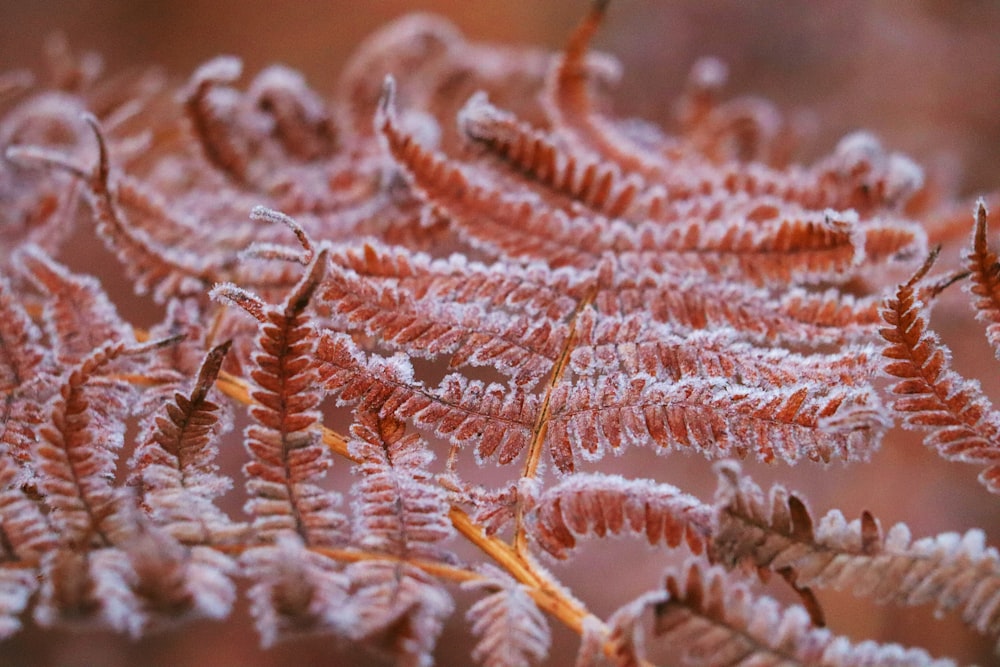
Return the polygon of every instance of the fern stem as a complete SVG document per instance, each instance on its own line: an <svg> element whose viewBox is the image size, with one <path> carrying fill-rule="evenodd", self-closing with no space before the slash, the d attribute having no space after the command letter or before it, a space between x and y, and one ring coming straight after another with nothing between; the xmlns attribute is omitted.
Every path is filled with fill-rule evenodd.
<svg viewBox="0 0 1000 667"><path fill-rule="evenodd" d="M487 536L481 527L474 523L462 509L453 506L449 514L455 528L467 539L492 558L520 582L529 587L532 596L541 608L577 633L583 633L583 619L590 614L577 603L558 591L548 577L539 572L519 553L509 545L498 538Z"/></svg>
<svg viewBox="0 0 1000 667"><path fill-rule="evenodd" d="M598 286L594 285L587 292L570 315L568 335L554 365L546 390L542 405L532 431L532 437L528 447L528 452L521 478L533 479L537 476L538 468L540 464L542 447L545 441L550 413L550 402L553 391L562 379L569 362L570 355L576 343L576 325L579 314L595 300ZM517 521L514 538L514 550L520 555L527 553L528 545L520 510L517 516Z"/></svg>

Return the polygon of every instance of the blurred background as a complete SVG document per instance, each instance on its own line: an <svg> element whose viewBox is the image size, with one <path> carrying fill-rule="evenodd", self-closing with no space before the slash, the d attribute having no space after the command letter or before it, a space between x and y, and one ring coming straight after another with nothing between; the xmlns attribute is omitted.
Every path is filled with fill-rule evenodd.
<svg viewBox="0 0 1000 667"><path fill-rule="evenodd" d="M815 131L799 158L807 162L830 151L844 133L863 128L875 132L887 146L910 155L966 196L1000 190L1000 3L995 0L816 0L796 3L735 0L614 0L596 46L622 60L624 75L614 96L616 111L670 126L672 105L693 62L705 55L719 56L731 68L727 97L750 94L770 99L781 109L807 111ZM248 75L275 61L301 70L315 90L332 91L344 62L363 38L390 20L414 10L445 14L472 40L517 43L557 50L587 8L586 0L463 0L428 2L393 0L298 0L291 2L120 0L0 0L0 70L41 67L43 38L57 30L65 34L74 51L92 50L103 56L108 73L155 64L182 81L203 61L221 53L241 56ZM817 517L837 506L851 519L868 508L886 525L905 520L917 536L983 526L993 544L1000 543L1000 504L976 483L975 468L941 462L910 434L894 434L869 466L834 466L818 475L812 466L772 468L745 466L764 487L776 478L805 493ZM137 642L108 634L79 635L28 630L0 646L0 665L118 666L341 665L383 664L369 655L331 646L326 639L300 641L261 652L242 605L225 624L200 623ZM853 637L900 641L968 662L992 663L990 647L953 617L933 623L930 610L886 610L845 596L820 595L834 629ZM590 544L572 564L555 569L598 614L607 615L621 602L661 583L662 556L631 540ZM996 365L959 294L962 315L939 324L956 353L956 369L971 376L989 375L985 386L997 397ZM664 460L634 449L621 461L608 461L626 474L668 468L663 477L709 501L715 483L707 462L679 456ZM470 597L457 592L458 612L442 638L438 665L468 664L468 637L460 615ZM552 665L571 665L577 640L555 627ZM624 558L631 575L610 580L603 573L620 569Z"/></svg>
<svg viewBox="0 0 1000 667"><path fill-rule="evenodd" d="M730 92L760 94L784 108L804 108L816 113L820 130L814 150L825 152L844 132L861 127L874 130L891 146L909 153L923 163L943 159L962 164L965 190L996 189L1000 174L996 153L1000 137L1000 4L993 0L815 0L811 2L747 2L739 0L615 0L596 44L621 59L625 67L617 110L663 122L691 64L700 56L719 55L730 67ZM276 61L301 70L317 91L331 90L346 58L365 36L392 19L412 11L433 11L450 17L470 38L558 48L587 5L587 0L441 0L420 2L416 0L298 0L294 2L219 0L195 2L145 0L0 0L0 67L31 66L40 63L42 38L56 30L66 33L73 48L95 50L103 56L111 73L128 66L157 64L184 78L199 64L220 53L243 57L248 74Z"/></svg>

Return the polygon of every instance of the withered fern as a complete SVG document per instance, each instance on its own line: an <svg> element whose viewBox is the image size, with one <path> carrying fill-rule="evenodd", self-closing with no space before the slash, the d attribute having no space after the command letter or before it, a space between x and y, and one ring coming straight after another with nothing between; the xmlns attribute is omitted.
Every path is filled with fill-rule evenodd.
<svg viewBox="0 0 1000 667"><path fill-rule="evenodd" d="M489 667L544 665L951 665L872 627L859 639L836 612L836 591L898 608L921 605L956 615L976 635L1000 642L1000 560L984 529L964 525L915 540L901 521L886 530L868 509L850 523L837 508L815 521L804 496L774 484L769 498L731 458L786 471L876 468L900 445L895 425L921 431L932 451L980 468L982 507L1000 490L1000 416L979 384L960 375L930 321L930 304L952 299L951 283L964 280L995 353L1000 339L1000 271L980 199L965 260L932 279L928 238L952 238L971 223L935 199L918 166L865 133L851 134L811 165L791 163L791 124L769 103L722 99L723 64L697 62L679 102L674 133L614 116L603 91L615 63L589 49L609 6L598 0L558 54L474 43L443 19L421 14L399 20L363 43L331 97L318 94L294 69L270 66L242 86L243 63L228 55L202 65L180 86L137 76L104 81L93 60L53 43L51 86L17 73L0 76L0 636L0 656L32 628L111 630L136 639L189 622L251 617L262 648L308 637L394 664L427 665L440 658L449 623L466 618L466 660ZM73 243L87 234L99 238L138 296L163 309L148 328L114 307L109 280L79 273ZM653 561L668 573L638 590L626 579L634 564ZM721 483L713 501L696 478L714 466ZM648 550L624 557L611 538Z"/></svg>

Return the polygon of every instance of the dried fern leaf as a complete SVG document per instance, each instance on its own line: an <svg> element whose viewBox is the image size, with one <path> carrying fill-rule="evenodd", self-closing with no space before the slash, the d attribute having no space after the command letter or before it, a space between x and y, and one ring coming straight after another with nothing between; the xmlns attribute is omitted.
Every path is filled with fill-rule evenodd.
<svg viewBox="0 0 1000 667"><path fill-rule="evenodd" d="M577 28L551 73L546 89L545 108L553 124L577 144L586 146L624 171L637 173L665 188L668 201L689 199L692 195L745 193L752 196L773 195L789 203L799 203L814 210L833 208L843 210L854 209L865 215L880 207L897 206L919 188L922 182L922 173L905 157L887 154L869 135L856 135L841 143L833 158L811 170L774 170L757 163L745 164L735 161L720 167L711 164L704 152L670 146L663 148L663 155L639 146L610 120L594 110L584 57L605 12L605 2L594 2L589 13ZM663 158L668 153L673 161Z"/></svg>
<svg viewBox="0 0 1000 667"><path fill-rule="evenodd" d="M231 486L231 480L218 474L218 466L213 462L218 452L214 442L229 424L219 421L220 406L208 398L231 342L227 342L212 349L205 358L193 387L187 395L176 391L170 402L151 419L147 434L137 448L131 462L132 479L139 484L141 501L153 522L166 530L184 545L212 544L234 535L239 529L214 503L214 499L226 492Z"/></svg>
<svg viewBox="0 0 1000 667"><path fill-rule="evenodd" d="M929 432L924 438L924 444L935 449L946 459L990 466L979 474L980 481L993 493L1000 493L1000 465L995 464L1000 455L1000 415L996 412L976 381L964 379L950 368L950 351L929 328L927 309L920 300L920 282L929 270L934 259L933 253L918 272L897 288L894 296L886 300L882 312L883 321L888 325L878 331L886 343L882 351L885 373L900 380L891 386L891 392L899 397L891 404L892 410L903 417L903 426Z"/></svg>
<svg viewBox="0 0 1000 667"><path fill-rule="evenodd" d="M443 627L444 621L453 612L454 604L449 594L437 581L421 570L406 563L373 560L354 563L345 568L344 574L351 583L350 596L341 611L347 622L347 635L385 653L398 664L416 665L428 667L432 664L432 652Z"/></svg>
<svg viewBox="0 0 1000 667"><path fill-rule="evenodd" d="M344 323L343 330L361 330L385 344L402 349L413 355L432 357L449 354L451 368L467 365L495 367L521 384L530 384L536 381L550 368L567 334L567 328L564 324L539 317L507 316L501 311L484 311L480 306L453 303L444 295L417 298L393 285L383 286L334 267L322 285L321 298Z"/></svg>
<svg viewBox="0 0 1000 667"><path fill-rule="evenodd" d="M230 577L236 567L228 557L212 549L201 547L187 550L165 533L147 525L124 502L116 518L115 545L96 545L88 549L81 538L78 543L64 544L45 553L41 561L41 587L34 611L35 620L44 627L57 625L80 629L113 629L135 638L187 619L208 618L219 619L228 615L235 599L235 586Z"/></svg>
<svg viewBox="0 0 1000 667"><path fill-rule="evenodd" d="M731 579L722 571L693 561L680 573L669 572L666 581L667 600L657 604L655 610L656 620L654 632L661 640L679 647L685 664L724 667L749 664L767 666L821 665L825 667L858 666L887 667L954 666L951 660L935 660L922 650L904 648L898 645L867 642L855 644L826 630L813 627L805 610L798 606L782 609L773 599L754 595L744 583Z"/></svg>
<svg viewBox="0 0 1000 667"><path fill-rule="evenodd" d="M218 258L174 249L170 245L159 242L143 229L133 226L123 217L118 198L135 189L126 186L120 193L111 178L112 172L106 142L95 118L87 117L98 143L99 160L88 180L89 201L97 220L97 230L110 250L116 254L133 280L137 294L152 291L156 300L165 301L170 296L203 294L215 282L225 279L226 275L211 265L219 262Z"/></svg>
<svg viewBox="0 0 1000 667"><path fill-rule="evenodd" d="M64 364L74 364L82 359L93 350L109 342L126 342L134 340L131 330L119 316L115 307L97 280L89 276L76 275L35 247L22 248L18 256L20 267L46 296L43 312L45 331L59 361Z"/></svg>
<svg viewBox="0 0 1000 667"><path fill-rule="evenodd" d="M501 159L512 168L544 186L610 218L622 218L635 222L652 218L662 205L663 189L653 189L642 179L634 174L623 175L617 165L586 156L559 144L555 138L520 121L512 114L498 109L489 103L483 92L471 97L459 113L458 120L460 128L468 137Z"/></svg>
<svg viewBox="0 0 1000 667"><path fill-rule="evenodd" d="M109 628L128 633L134 638L139 636L146 621L139 598L129 586L134 576L127 553L117 547L106 547L87 551L69 547L62 547L47 553L42 561L40 590L33 612L34 620L43 627L68 626L77 630Z"/></svg>
<svg viewBox="0 0 1000 667"><path fill-rule="evenodd" d="M256 402L249 411L256 423L244 431L245 442L252 459L244 466L250 498L245 509L253 518L252 529L260 542L271 542L286 531L296 534L309 546L334 546L344 541L345 518L334 508L341 502L338 495L317 485L332 464L331 454L323 444L317 428L320 416L316 410L321 398L315 361L317 331L306 309L319 286L328 261L327 253L324 249L316 254L302 279L279 307L265 304L258 297L232 285L217 286L212 292L215 297L229 300L245 310L261 323L257 349L252 358L250 397Z"/></svg>
<svg viewBox="0 0 1000 667"><path fill-rule="evenodd" d="M663 165L654 155L641 149L603 117L594 111L588 84L589 74L586 61L586 56L590 43L602 20L608 3L604 0L599 0L591 3L590 10L573 33L563 52L554 65L547 82L545 108L553 124L578 143L588 146L605 159L620 165L624 170L654 177L663 170Z"/></svg>
<svg viewBox="0 0 1000 667"><path fill-rule="evenodd" d="M316 348L320 379L326 389L343 403L356 405L355 409L412 420L418 425L429 427L458 446L474 446L477 457L481 460L496 456L500 463L511 463L530 442L532 428L539 405L538 398L516 385L487 384L480 381L470 380L459 374L448 374L436 388L428 388L414 378L412 365L404 358L397 356L385 360L374 355L367 359L348 335L323 332Z"/></svg>
<svg viewBox="0 0 1000 667"><path fill-rule="evenodd" d="M474 635L480 637L471 655L472 659L485 667L529 667L540 663L547 657L551 641L551 634L545 617L529 594L527 588L502 571L491 567L485 570L485 578L462 583L462 588L468 590L485 590L489 593L471 605L465 615Z"/></svg>
<svg viewBox="0 0 1000 667"><path fill-rule="evenodd" d="M0 520L0 563L22 563L30 565L37 565L41 555L56 544L57 535L39 503L27 495L22 486L23 473L18 465L5 448L0 448Z"/></svg>
<svg viewBox="0 0 1000 667"><path fill-rule="evenodd" d="M58 538L37 503L26 495L19 480L22 475L17 464L5 445L0 447L0 641L18 632L21 626L19 616L25 609L38 587L38 567L42 555L56 545Z"/></svg>
<svg viewBox="0 0 1000 667"><path fill-rule="evenodd" d="M219 56L200 66L191 77L184 102L185 110L193 131L208 161L237 183L245 183L250 159L248 146L242 144L238 135L234 137L230 129L231 120L225 116L232 113L233 100L219 90L224 84L233 83L242 74L242 63L237 57Z"/></svg>
<svg viewBox="0 0 1000 667"><path fill-rule="evenodd" d="M37 571L34 569L11 567L0 565L0 640L7 639L20 631L22 624L19 618L28 605L38 586Z"/></svg>
<svg viewBox="0 0 1000 667"><path fill-rule="evenodd" d="M588 616L583 619L580 645L573 667L606 667L609 663L605 660L604 649L608 634L606 625L593 616Z"/></svg>
<svg viewBox="0 0 1000 667"><path fill-rule="evenodd" d="M622 372L628 375L647 374L657 379L678 381L685 377L725 378L735 386L768 387L797 384L807 377L814 382L816 394L823 393L823 387L844 386L869 386L877 370L875 350L865 346L846 346L838 353L803 355L792 353L785 348L757 347L743 342L738 331L721 327L681 336L670 326L649 323L644 316L614 317L596 317L588 309L575 320L576 339L571 356L571 369L580 376L609 375Z"/></svg>
<svg viewBox="0 0 1000 667"><path fill-rule="evenodd" d="M864 259L865 239L855 218L828 210L823 213L781 218L759 226L747 225L744 219L737 217L707 223L696 218L665 228L641 223L635 231L608 239L606 248L621 247L624 262L634 257L638 265L660 272L671 266L673 271L691 271L714 277L738 280L761 285L779 285L844 280Z"/></svg>
<svg viewBox="0 0 1000 667"><path fill-rule="evenodd" d="M85 196L94 213L98 232L110 250L116 254L134 281L136 291L143 294L151 290L158 301L165 301L171 296L201 295L216 281L226 279L226 274L220 271L218 264L233 260L232 256L221 259L211 254L207 256L178 249L158 240L144 229L131 225L123 215L120 204L123 199L135 201L138 192L135 183L127 179L114 178L105 138L97 120L87 113L84 117L96 139L98 147L98 161L92 170L82 170L63 156L42 150L24 151L23 159L28 159L67 171L81 179L86 185ZM120 190L118 180L123 180Z"/></svg>
<svg viewBox="0 0 1000 667"><path fill-rule="evenodd" d="M644 535L650 544L656 546L662 543L669 547L677 547L684 543L694 553L702 553L711 532L709 508L693 497L668 484L660 484L645 479L628 479L615 475L578 473L543 491L529 514L529 535L550 555L562 559L569 557L569 551L577 546L577 538L626 534Z"/></svg>
<svg viewBox="0 0 1000 667"><path fill-rule="evenodd" d="M848 523L836 509L815 523L803 502L780 486L772 487L768 501L761 489L732 465L720 466L720 488L717 500L717 526L712 542L712 556L729 567L741 562L778 572L791 570L798 585L851 591L856 596L872 597L876 602L903 605L934 604L939 612L960 609L963 621L981 633L996 638L1000 635L1000 559L995 548L985 546L983 532L975 529L964 534L948 533L912 541L906 524L897 524L884 533L874 518L865 511L861 519Z"/></svg>
<svg viewBox="0 0 1000 667"><path fill-rule="evenodd" d="M285 156L306 162L330 157L336 148L338 132L335 122L322 98L308 87L303 76L295 70L279 65L273 65L263 70L256 76L247 93L248 101L271 120L271 136L282 148Z"/></svg>
<svg viewBox="0 0 1000 667"><path fill-rule="evenodd" d="M201 619L222 619L229 615L236 598L236 587L231 577L236 572L236 564L227 556L212 548L200 546L187 549L165 532L139 518L134 522L130 537L120 541L120 548L126 555L129 569L123 573L127 589L117 590L116 594L138 612L128 618L128 631L133 637L147 634L188 620Z"/></svg>
<svg viewBox="0 0 1000 667"><path fill-rule="evenodd" d="M125 424L121 417L125 407L120 389L104 387L88 392L88 383L126 349L123 343L111 343L97 348L83 359L64 379L58 396L52 402L48 410L50 419L38 429L42 440L37 447L35 468L38 489L50 511L48 517L65 544L90 543L107 546L113 542L114 521L110 521L118 511L118 496L108 480L114 479L115 451L123 445Z"/></svg>
<svg viewBox="0 0 1000 667"><path fill-rule="evenodd" d="M630 378L611 376L579 379L573 386L558 385L552 395L547 442L556 467L563 472L573 471L575 453L589 460L598 460L610 449L619 451L628 445L654 444L665 450L691 447L709 456L755 457L765 461L810 459L820 461L865 459L886 427L877 399L870 388L839 388L817 394L814 387L808 384L766 388L734 387L719 379L690 377L678 382L661 382L641 374Z"/></svg>
<svg viewBox="0 0 1000 667"><path fill-rule="evenodd" d="M489 183L475 178L473 173L436 152L425 149L397 120L394 104L395 85L392 79L387 79L376 120L376 127L389 152L417 194L481 246L491 248L513 257L544 257L550 268L569 265L582 267L593 263L594 252L579 250L597 242L601 230L582 221L573 226L566 213L538 208L535 195L526 195L519 198L505 197Z"/></svg>
<svg viewBox="0 0 1000 667"><path fill-rule="evenodd" d="M362 477L353 487L355 518L352 542L364 549L407 558L441 559L443 555L441 544L455 533L448 516L450 507L443 489L436 482L426 468L433 457L425 442L415 434L405 434L405 423L390 415L383 417L371 412L360 412L352 429L353 439L348 445L349 454L360 462L359 471Z"/></svg>
<svg viewBox="0 0 1000 667"><path fill-rule="evenodd" d="M794 343L812 345L834 342L858 341L871 335L880 321L879 312L880 300L872 297L856 298L834 289L817 292L800 288L782 289L779 295L770 290L734 282L722 282L710 278L669 273L635 272L611 262L602 262L599 269L599 289L594 301L595 308L603 314L620 317L643 310L655 321L668 323L679 334L703 329L730 328L748 340L760 344Z"/></svg>
<svg viewBox="0 0 1000 667"><path fill-rule="evenodd" d="M843 279L843 275L863 260L863 242L856 221L830 212L793 219L783 219L761 228L748 228L740 218L708 223L698 220L667 228L643 222L633 230L615 221L574 216L541 206L529 196L511 197L476 183L470 174L440 155L423 149L396 121L393 105L393 84L389 81L376 123L389 150L421 196L479 243L495 248L508 256L547 260L549 266L591 266L607 252L620 252L621 260L656 272L681 271L739 279L760 283L779 283Z"/></svg>
<svg viewBox="0 0 1000 667"><path fill-rule="evenodd" d="M344 634L346 618L343 613L349 583L334 562L305 548L300 538L290 532L283 532L277 536L275 545L251 548L242 554L241 561L244 574L253 582L247 594L250 601L250 611L263 646L268 647L280 641L305 635L322 634Z"/></svg>
<svg viewBox="0 0 1000 667"><path fill-rule="evenodd" d="M440 299L459 304L477 304L491 310L500 309L511 312L557 320L568 316L586 291L587 284L575 270L552 271L540 264L523 267L502 263L487 265L469 261L464 255L454 254L446 260L432 260L427 255L401 247L389 246L374 240L367 240L359 247L354 243L331 249L331 263L348 269L380 289L394 289L420 300Z"/></svg>
<svg viewBox="0 0 1000 667"><path fill-rule="evenodd" d="M646 659L645 641L646 635L642 617L649 608L656 608L666 600L666 595L661 591L650 591L624 605L614 612L608 620L607 640L611 649L609 658L616 667L641 667L650 664Z"/></svg>
<svg viewBox="0 0 1000 667"><path fill-rule="evenodd" d="M986 324L986 334L996 356L1000 357L1000 265L997 254L989 248L987 241L988 212L984 200L980 199L976 204L975 218L976 222L970 250L966 258L966 265L971 275L970 292L975 298L973 303L977 319Z"/></svg>
<svg viewBox="0 0 1000 667"><path fill-rule="evenodd" d="M54 385L52 354L41 343L42 332L32 321L16 298L11 283L0 274L0 455L23 464L30 459L30 448L34 441L33 428L43 420L43 405Z"/></svg>

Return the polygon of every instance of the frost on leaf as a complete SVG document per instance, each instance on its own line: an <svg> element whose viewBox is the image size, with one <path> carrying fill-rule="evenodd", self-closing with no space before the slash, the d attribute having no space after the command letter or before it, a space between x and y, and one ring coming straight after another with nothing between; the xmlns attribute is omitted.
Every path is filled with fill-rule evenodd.
<svg viewBox="0 0 1000 667"><path fill-rule="evenodd" d="M782 608L772 599L754 594L747 585L718 570L693 561L681 572L668 572L666 580L666 598L656 604L654 632L658 640L677 647L682 660L689 664L723 667L747 664L820 665L831 667L871 665L875 664L890 667L943 667L955 665L950 660L935 660L922 650L903 648L897 645L868 642L854 643L811 625L809 615L800 607Z"/></svg>
<svg viewBox="0 0 1000 667"><path fill-rule="evenodd" d="M977 319L986 324L986 335L996 355L1000 356L1000 265L997 254L989 248L987 238L989 216L985 201L981 199L976 204L975 218L976 222L970 250L966 258L966 264L971 276L969 291L975 298L973 303Z"/></svg>
<svg viewBox="0 0 1000 667"><path fill-rule="evenodd" d="M800 498L779 485L772 488L768 498L759 487L732 465L720 465L720 488L718 493L716 527L711 547L714 559L731 567L744 562L762 570L793 573L796 586L843 590L884 603L903 605L934 604L939 611L959 610L963 621L979 632L995 639L1000 637L1000 559L995 548L986 546L983 531L973 529L963 534L949 533L913 540L906 524L897 524L884 531L868 511L849 523L837 509L815 521Z"/></svg>
<svg viewBox="0 0 1000 667"><path fill-rule="evenodd" d="M228 342L213 348L206 357L193 387L187 395L176 392L170 401L152 417L145 437L133 457L134 476L139 485L142 502L153 521L183 543L191 545L213 543L234 535L238 529L214 504L214 500L230 488L231 482L220 474L214 460L217 453L214 441L227 424L219 422L220 405L210 400L209 394L230 346Z"/></svg>
<svg viewBox="0 0 1000 667"><path fill-rule="evenodd" d="M270 646L278 641L305 634L341 634L344 630L343 625L349 617L343 613L348 584L347 579L330 560L305 548L300 538L286 532L278 537L275 545L251 548L240 558L245 573L253 582L248 595L256 627L263 646Z"/></svg>
<svg viewBox="0 0 1000 667"><path fill-rule="evenodd" d="M350 564L344 572L351 585L349 600L342 611L351 621L347 629L348 636L387 654L401 664L425 667L432 663L431 653L443 628L444 620L453 612L454 604L450 596L439 582L413 565L385 560L372 560Z"/></svg>
<svg viewBox="0 0 1000 667"><path fill-rule="evenodd" d="M51 41L49 84L0 73L0 483L0 637L11 636L29 618L48 628L111 629L135 638L190 620L229 617L242 589L263 646L311 634L369 647L401 665L430 665L453 604L450 588L465 583L475 647L468 659L493 667L566 661L549 654L552 619L583 636L577 664L645 665L651 641L695 664L919 665L936 663L920 652L838 638L823 630L813 588L833 587L894 604L930 603L995 639L1000 633L997 555L977 530L913 540L902 524L884 532L870 513L851 523L835 512L814 522L803 499L776 486L769 501L728 463L715 505L662 481L678 453L788 465L866 462L890 425L878 371L892 375L893 410L946 457L976 463L994 491L1000 420L978 386L951 371L947 351L929 330L926 303L946 285L926 279L927 266L884 298L925 252L926 236L916 221L947 205L914 164L865 133L852 134L814 164L793 164L796 123L759 98L722 99L726 68L715 59L696 63L678 106L676 131L614 115L606 89L620 74L616 60L589 50L610 3L597 0L560 53L473 43L445 20L422 14L401 19L365 41L329 97L288 67L270 66L245 79L239 58L220 56L199 67L180 89L153 73L104 80L94 61ZM535 557L570 559L585 540L597 548L611 537L639 537L667 558L681 550L702 558L600 622L593 610L618 607L622 600L577 600ZM65 242L91 229L123 266L131 290L168 314L151 329L115 311L120 291L65 268L96 260ZM977 312L996 339L997 256L988 248L986 208L980 202L967 264ZM808 607L787 609L708 563L785 577ZM630 479L632 447L648 447L663 465ZM240 518L220 508L242 465L245 501ZM242 420L244 449L225 446L232 420ZM138 341L183 338L168 350ZM352 477L328 474L338 455ZM622 468L607 455L630 455Z"/></svg>
<svg viewBox="0 0 1000 667"><path fill-rule="evenodd" d="M449 507L443 489L435 483L427 468L432 456L425 443L417 434L404 434L405 424L391 417L380 417L372 413L358 413L358 421L351 430L356 438L349 443L349 452L360 462L359 471L361 478L353 488L355 521L353 541L362 548L406 558L441 558L443 554L440 543L452 536L454 531L448 518Z"/></svg>
<svg viewBox="0 0 1000 667"><path fill-rule="evenodd" d="M472 631L479 639L471 658L485 667L528 667L540 663L548 654L551 639L549 627L545 617L530 596L526 587L514 581L507 575L493 568L488 568L486 579L469 581L462 588L473 590L484 590L488 593L472 605L466 613L466 620L472 625Z"/></svg>
<svg viewBox="0 0 1000 667"><path fill-rule="evenodd" d="M38 587L38 562L43 554L54 547L58 538L46 519L39 504L25 494L19 481L19 467L5 446L0 446L0 641L17 632L21 626L19 618Z"/></svg>
<svg viewBox="0 0 1000 667"><path fill-rule="evenodd" d="M41 333L18 302L8 280L0 274L0 449L3 457L10 457L22 463L28 460L34 437L32 428L42 420L43 406L55 383L51 366L51 354L41 343Z"/></svg>
<svg viewBox="0 0 1000 667"><path fill-rule="evenodd" d="M319 416L316 409L320 401L318 378L314 363L316 339L315 325L311 322L306 311L311 297L319 285L328 258L325 250L315 256L305 275L280 306L265 305L258 297L231 285L217 286L214 291L217 298L224 298L240 306L260 322L260 336L249 374L253 382L249 395L256 402L249 412L257 423L245 429L246 447L252 458L245 466L249 499L245 510L255 519L251 527L258 541L267 542L286 532L295 533L310 546L338 544L343 541L344 519L335 508L339 503L339 496L316 485L332 464L330 452L321 442L317 427Z"/></svg>
<svg viewBox="0 0 1000 667"><path fill-rule="evenodd" d="M923 443L934 448L946 459L989 466L979 476L981 482L993 493L1000 493L1000 467L996 463L1000 438L1000 414L995 411L977 381L965 379L951 369L950 351L928 325L928 309L921 300L921 286L936 257L936 253L931 255L920 269L906 282L898 286L893 296L884 301L882 317L886 325L878 331L886 342L882 351L885 373L897 379L890 390L897 397L890 407L903 418L903 426L927 432Z"/></svg>
<svg viewBox="0 0 1000 667"><path fill-rule="evenodd" d="M702 553L711 530L708 508L695 498L668 484L658 484L648 480L628 480L618 475L589 474L577 473L541 494L531 512L530 535L552 556L565 559L581 537L602 537L627 533L643 535L651 545L664 544L670 548L685 544L695 553Z"/></svg>

